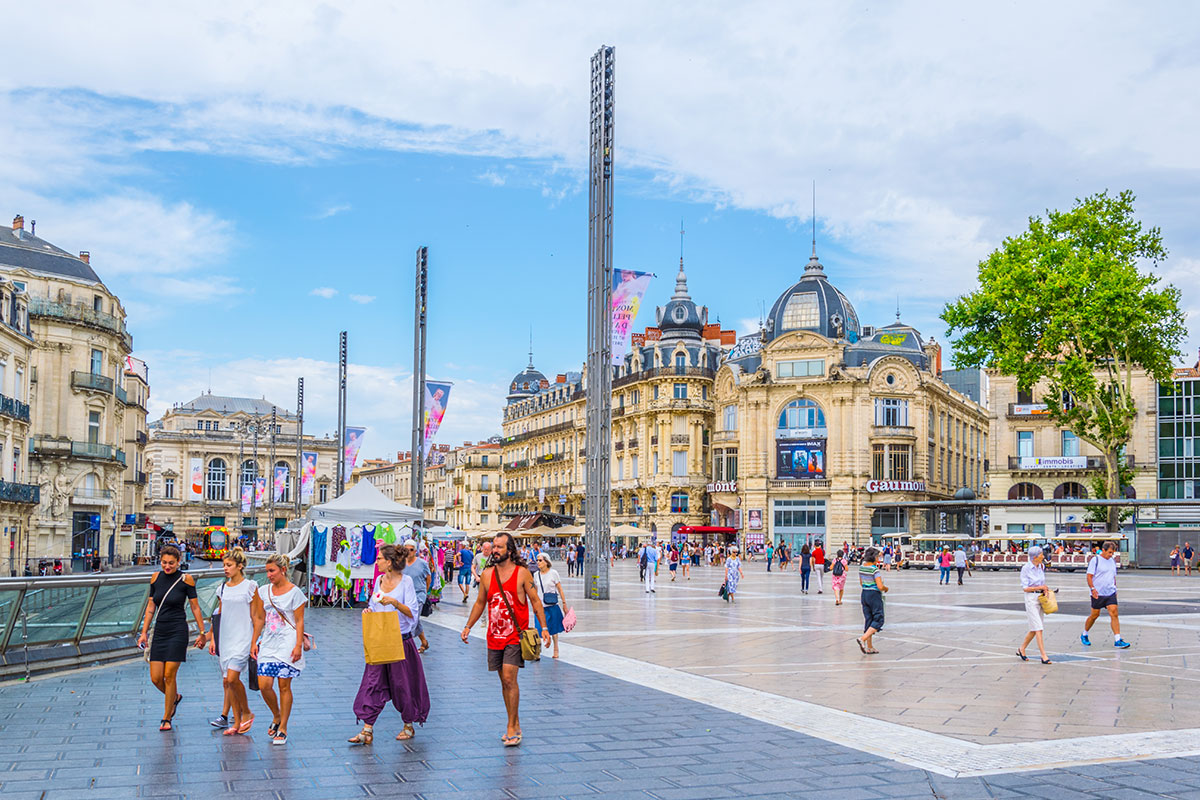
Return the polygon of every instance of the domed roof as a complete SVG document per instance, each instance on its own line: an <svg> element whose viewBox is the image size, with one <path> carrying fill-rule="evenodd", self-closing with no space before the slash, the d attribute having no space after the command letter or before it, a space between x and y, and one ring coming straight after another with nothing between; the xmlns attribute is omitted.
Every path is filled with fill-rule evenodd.
<svg viewBox="0 0 1200 800"><path fill-rule="evenodd" d="M882 328L871 337L869 341L885 345L921 352L924 344L920 334L916 329L902 322L897 318L896 322Z"/></svg>
<svg viewBox="0 0 1200 800"><path fill-rule="evenodd" d="M967 501L977 499L975 494L969 487L961 487L954 494L953 499L958 500Z"/></svg>
<svg viewBox="0 0 1200 800"><path fill-rule="evenodd" d="M538 393L542 389L548 387L549 383L545 375L536 369L533 364L531 355L529 365L514 377L510 384L510 390L506 398L510 403Z"/></svg>
<svg viewBox="0 0 1200 800"><path fill-rule="evenodd" d="M703 326L707 321L707 312L696 305L688 293L687 280L681 258L679 271L677 275L675 292L667 304L657 309L657 326L662 332L662 340L684 339L683 338L700 340Z"/></svg>
<svg viewBox="0 0 1200 800"><path fill-rule="evenodd" d="M772 307L766 321L768 342L785 333L797 330L810 330L831 339L857 340L860 334L859 318L850 301L829 282L822 266L817 257L815 248L800 280L780 295Z"/></svg>

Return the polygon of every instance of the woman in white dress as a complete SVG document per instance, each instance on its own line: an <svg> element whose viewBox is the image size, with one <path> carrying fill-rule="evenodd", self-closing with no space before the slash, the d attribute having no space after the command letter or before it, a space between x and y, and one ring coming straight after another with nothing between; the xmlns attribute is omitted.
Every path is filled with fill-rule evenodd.
<svg viewBox="0 0 1200 800"><path fill-rule="evenodd" d="M224 731L225 735L246 734L250 729L255 718L249 709L246 688L240 676L248 670L254 624L253 619L263 616L263 607L256 583L244 577L246 558L242 547L235 547L222 559L226 581L220 588L216 613L220 613L219 643L210 636L209 653L218 656L222 674L226 705L233 712L233 721Z"/></svg>
<svg viewBox="0 0 1200 800"><path fill-rule="evenodd" d="M1020 577L1028 623L1028 631L1016 655L1027 662L1026 648L1035 638L1040 654L1042 664L1047 665L1051 663L1044 646L1044 614L1039 598L1052 592L1046 585L1043 548L1035 545L1028 549L1028 562L1021 568Z"/></svg>
<svg viewBox="0 0 1200 800"><path fill-rule="evenodd" d="M290 564L286 555L276 553L269 557L266 564L267 583L258 590L264 615L255 617L251 655L258 661L259 689L264 701L273 713L273 720L267 731L273 745L285 745L287 741L287 727L293 703L291 683L304 670L304 608L308 600L303 592L288 579ZM277 698L274 688L276 680L279 686L279 693Z"/></svg>

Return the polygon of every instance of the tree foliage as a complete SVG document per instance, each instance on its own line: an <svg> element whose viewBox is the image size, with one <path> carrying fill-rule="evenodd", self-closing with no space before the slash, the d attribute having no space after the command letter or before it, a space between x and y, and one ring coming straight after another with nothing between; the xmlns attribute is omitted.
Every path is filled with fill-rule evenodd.
<svg viewBox="0 0 1200 800"><path fill-rule="evenodd" d="M1078 201L1068 212L1048 211L1045 219L1033 216L1025 233L1008 238L978 266L979 289L947 305L942 313L954 347L954 365L961 367L988 367L1016 377L1021 390L1028 391L1043 380L1049 387L1044 399L1050 418L1099 450L1106 457L1105 484L1107 497L1121 497L1119 466L1121 451L1129 440L1137 410L1132 392L1133 373L1142 368L1159 383L1170 379L1185 332L1179 291L1138 266L1147 261L1154 268L1168 256L1158 227L1145 228L1134 216L1134 194L1125 190L1115 197L1103 192ZM1109 526L1115 528L1118 518L1115 508L1108 516Z"/></svg>

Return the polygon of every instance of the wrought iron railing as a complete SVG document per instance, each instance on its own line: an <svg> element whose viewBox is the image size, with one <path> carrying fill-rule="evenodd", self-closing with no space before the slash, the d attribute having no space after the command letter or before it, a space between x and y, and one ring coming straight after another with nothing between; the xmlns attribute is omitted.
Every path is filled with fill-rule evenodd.
<svg viewBox="0 0 1200 800"><path fill-rule="evenodd" d="M0 395L0 414L22 421L30 422L30 405L10 397L4 395Z"/></svg>
<svg viewBox="0 0 1200 800"><path fill-rule="evenodd" d="M28 311L31 317L49 317L67 320L84 324L110 331L120 337L129 351L133 349L132 336L128 333L122 320L112 315L97 311L82 304L71 304L52 301L47 298L30 297Z"/></svg>
<svg viewBox="0 0 1200 800"><path fill-rule="evenodd" d="M113 394L114 387L114 383L113 379L103 375L78 370L71 373L71 381L72 387L88 389Z"/></svg>
<svg viewBox="0 0 1200 800"><path fill-rule="evenodd" d="M24 504L37 505L40 501L40 486L0 480L0 501Z"/></svg>

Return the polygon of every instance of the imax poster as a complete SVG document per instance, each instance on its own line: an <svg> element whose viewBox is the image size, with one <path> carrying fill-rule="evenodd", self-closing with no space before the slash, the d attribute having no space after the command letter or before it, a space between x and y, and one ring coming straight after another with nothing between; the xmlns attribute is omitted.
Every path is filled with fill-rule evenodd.
<svg viewBox="0 0 1200 800"><path fill-rule="evenodd" d="M783 479L825 479L825 439L805 439L801 440L777 440L777 477Z"/></svg>

